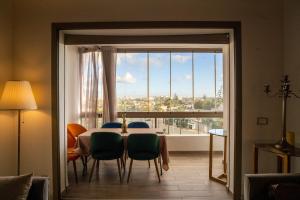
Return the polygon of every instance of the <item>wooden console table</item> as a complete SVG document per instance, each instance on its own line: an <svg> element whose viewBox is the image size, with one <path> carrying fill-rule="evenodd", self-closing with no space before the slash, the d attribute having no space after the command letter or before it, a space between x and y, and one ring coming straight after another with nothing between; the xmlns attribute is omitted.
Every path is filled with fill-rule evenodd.
<svg viewBox="0 0 300 200"><path fill-rule="evenodd" d="M287 151L283 151L274 147L274 144L269 144L259 143L254 145L254 173L258 173L258 158L259 150L275 154L277 157L277 172L280 173L290 173L290 158L293 157L300 157L300 148L298 148L296 147Z"/></svg>

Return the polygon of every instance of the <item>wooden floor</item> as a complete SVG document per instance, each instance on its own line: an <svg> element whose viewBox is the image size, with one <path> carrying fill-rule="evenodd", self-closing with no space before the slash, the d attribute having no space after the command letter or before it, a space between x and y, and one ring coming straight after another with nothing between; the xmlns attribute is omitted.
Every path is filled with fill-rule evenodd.
<svg viewBox="0 0 300 200"><path fill-rule="evenodd" d="M74 199L78 200L88 199L86 200L97 199L170 199L175 200L179 199L218 200L227 200L232 199L232 196L223 185L213 182L208 179L208 154L204 153L170 153L170 169L167 171L163 171L163 176L161 176L161 183L159 183L155 172L155 167L153 161L151 163L151 169L148 168L148 163L143 161L134 161L131 178L129 184L126 183L129 162L127 162L127 169L125 173L125 178L122 184L119 183L119 180L116 161L105 161L100 164L100 173L98 179L95 173L91 184L88 183L88 176L82 177L81 174L81 164L80 160L77 160L79 176L79 183L75 184L72 165L70 162L68 170L70 185L68 192L65 193L63 199L68 200ZM214 174L220 174L222 171L222 154L215 155L214 164ZM90 171L92 162L90 160L88 170Z"/></svg>

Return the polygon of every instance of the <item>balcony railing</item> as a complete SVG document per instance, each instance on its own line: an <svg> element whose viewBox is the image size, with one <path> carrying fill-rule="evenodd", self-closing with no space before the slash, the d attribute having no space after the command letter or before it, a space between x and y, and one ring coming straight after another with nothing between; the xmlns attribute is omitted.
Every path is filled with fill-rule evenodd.
<svg viewBox="0 0 300 200"><path fill-rule="evenodd" d="M143 121L149 124L150 127L155 128L160 128L167 134L174 135L172 134L189 135L194 135L207 134L209 129L219 128L223 128L223 112L126 112L128 113L123 112L119 112L117 116L118 116L118 121L122 122L121 115L126 113L127 123L134 121ZM102 123L102 115L100 112L98 115L98 126L101 127Z"/></svg>

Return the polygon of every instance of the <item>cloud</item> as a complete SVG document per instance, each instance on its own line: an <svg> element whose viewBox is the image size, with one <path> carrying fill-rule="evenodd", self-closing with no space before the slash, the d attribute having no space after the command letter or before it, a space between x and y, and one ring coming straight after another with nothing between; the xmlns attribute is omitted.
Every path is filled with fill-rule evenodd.
<svg viewBox="0 0 300 200"><path fill-rule="evenodd" d="M191 74L186 74L185 77L186 80L191 80L192 78Z"/></svg>
<svg viewBox="0 0 300 200"><path fill-rule="evenodd" d="M127 72L123 75L125 76L117 76L116 78L117 82L121 83L125 83L132 84L136 82L136 79L131 73Z"/></svg>
<svg viewBox="0 0 300 200"><path fill-rule="evenodd" d="M117 64L120 65L124 62L127 62L128 64L138 66L136 65L146 66L147 62L147 60L145 56L141 56L141 54L139 53L118 53L117 56Z"/></svg>
<svg viewBox="0 0 300 200"><path fill-rule="evenodd" d="M177 55L172 55L172 58L176 61L182 63L187 62L185 61L191 60L192 57L189 55L183 55L175 54Z"/></svg>

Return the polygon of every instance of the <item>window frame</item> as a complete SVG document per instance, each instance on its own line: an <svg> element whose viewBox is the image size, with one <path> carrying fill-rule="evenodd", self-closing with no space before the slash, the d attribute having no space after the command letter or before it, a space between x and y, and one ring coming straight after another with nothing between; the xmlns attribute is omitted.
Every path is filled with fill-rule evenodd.
<svg viewBox="0 0 300 200"><path fill-rule="evenodd" d="M195 103L195 95L194 91L195 87L195 81L194 68L195 70L194 61L194 53L224 53L222 48L175 48L138 48L135 47L131 48L117 48L117 53L147 53L147 90L148 108L148 112L140 111L142 112L130 112L132 111L117 112L117 118L122 117L123 114L126 114L126 117L131 118L223 118L223 111L216 111L216 70L216 56L214 56L214 60L215 64L214 69L214 91L215 95L214 97L215 105L214 110L210 111L193 111L179 112L173 111L161 112L149 111L150 106L149 84L149 53L168 53L172 56L172 53L183 53L188 52L192 53L192 74L193 72L192 79L192 95L193 103ZM171 76L172 64L170 63L170 78L171 80ZM102 117L102 113L98 113L98 117ZM170 87L172 87L172 83L170 79ZM170 89L170 99L171 97L171 88ZM223 90L224 93L224 87ZM224 68L224 63L223 66Z"/></svg>

